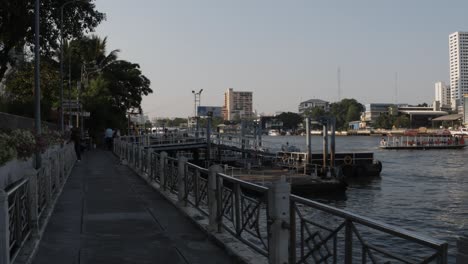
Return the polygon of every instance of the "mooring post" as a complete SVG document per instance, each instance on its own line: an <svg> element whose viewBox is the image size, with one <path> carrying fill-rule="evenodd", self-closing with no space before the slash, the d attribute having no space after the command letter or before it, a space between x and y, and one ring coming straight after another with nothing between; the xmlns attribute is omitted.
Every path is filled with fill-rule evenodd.
<svg viewBox="0 0 468 264"><path fill-rule="evenodd" d="M178 183L177 181L178 187L178 205L183 207L187 206L186 195L186 189L185 191L186 183L186 172L185 167L186 169L187 158L183 156L182 156L178 158Z"/></svg>
<svg viewBox="0 0 468 264"><path fill-rule="evenodd" d="M457 242L457 253L456 262L457 264L461 264L468 263L468 236L463 236L459 238Z"/></svg>
<svg viewBox="0 0 468 264"><path fill-rule="evenodd" d="M208 229L212 232L221 232L220 227L221 218L218 206L218 193L222 191L217 189L217 174L222 172L222 167L219 165L214 165L209 167L208 176L208 198L209 224Z"/></svg>
<svg viewBox="0 0 468 264"><path fill-rule="evenodd" d="M290 207L290 186L286 181L286 177L283 175L279 181L272 184L268 191L268 222L270 223L269 232L269 256L268 256L270 264L279 264L288 263L289 259L289 247Z"/></svg>
<svg viewBox="0 0 468 264"><path fill-rule="evenodd" d="M307 158L306 162L307 164L311 164L311 142L310 119L308 116L305 120L306 124L306 140L307 154Z"/></svg>

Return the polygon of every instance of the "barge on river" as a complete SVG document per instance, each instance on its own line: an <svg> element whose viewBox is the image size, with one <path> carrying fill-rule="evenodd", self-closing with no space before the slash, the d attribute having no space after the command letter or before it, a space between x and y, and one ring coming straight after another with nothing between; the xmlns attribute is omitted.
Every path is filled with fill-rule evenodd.
<svg viewBox="0 0 468 264"><path fill-rule="evenodd" d="M418 150L441 149L461 149L465 147L465 141L463 137L447 135L417 135L415 136L388 136L387 139L383 138L381 139L379 147L382 149L387 149L400 150L398 149L407 150L411 149Z"/></svg>

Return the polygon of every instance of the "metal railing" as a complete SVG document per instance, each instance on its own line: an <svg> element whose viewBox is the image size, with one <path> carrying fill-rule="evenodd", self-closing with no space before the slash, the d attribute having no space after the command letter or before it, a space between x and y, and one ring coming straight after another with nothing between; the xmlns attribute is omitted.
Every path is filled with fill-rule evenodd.
<svg viewBox="0 0 468 264"><path fill-rule="evenodd" d="M151 170L147 173L129 163L141 175L159 183L162 191L166 190L178 195L178 200L183 206L188 205L197 208L201 213L209 218L212 231L227 231L260 254L269 258L271 263L280 263L271 260L278 248L287 250L286 259L290 263L350 263L358 261L364 263L435 263L444 264L448 262L446 242L428 238L412 232L291 194L280 196L282 202L287 201L287 205L282 207L276 198L275 188L268 188L234 178L223 173L223 168L217 164L208 169L189 163L183 156L178 159L168 157L166 152L156 153L147 148ZM273 234L283 232L288 229L289 239L279 239ZM280 224L274 224L281 220L271 214L281 212L283 217ZM130 159L129 152L121 152L128 154L122 159ZM124 142L119 142L119 144L131 144ZM270 250L273 245L276 250Z"/></svg>
<svg viewBox="0 0 468 264"><path fill-rule="evenodd" d="M430 239L406 230L377 221L294 195L290 195L290 247L296 249L290 252L290 263L350 263L354 261L362 263L447 263L447 243L434 239Z"/></svg>
<svg viewBox="0 0 468 264"><path fill-rule="evenodd" d="M7 235L3 232L8 231L9 235L6 244L0 242L0 263L12 263L15 259L23 246L27 241L31 234L37 233L39 229L45 228L46 221L44 221L46 212L51 210L50 206L64 184L67 177L70 173L76 160L75 152L72 145L66 145L60 148L49 149L43 156L42 168L35 170L31 167L24 171L17 171L16 175L19 180L8 185L4 191L0 189L0 223L5 223L7 228L0 227L0 238Z"/></svg>
<svg viewBox="0 0 468 264"><path fill-rule="evenodd" d="M31 217L29 211L29 182L26 178L6 190L6 193L8 197L8 204L9 226L9 254L11 259L14 259L18 253L20 249L25 242L29 236L31 232Z"/></svg>

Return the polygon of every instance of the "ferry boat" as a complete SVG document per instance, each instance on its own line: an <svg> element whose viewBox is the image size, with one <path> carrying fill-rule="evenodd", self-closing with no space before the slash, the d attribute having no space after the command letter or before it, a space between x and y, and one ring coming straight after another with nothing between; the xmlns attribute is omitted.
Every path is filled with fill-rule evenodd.
<svg viewBox="0 0 468 264"><path fill-rule="evenodd" d="M383 138L381 139L379 147L382 149L414 149L418 150L437 149L461 149L465 147L465 142L463 137L457 136L446 135L444 134L440 135L434 134L436 135L426 135L404 136L388 136L387 139Z"/></svg>

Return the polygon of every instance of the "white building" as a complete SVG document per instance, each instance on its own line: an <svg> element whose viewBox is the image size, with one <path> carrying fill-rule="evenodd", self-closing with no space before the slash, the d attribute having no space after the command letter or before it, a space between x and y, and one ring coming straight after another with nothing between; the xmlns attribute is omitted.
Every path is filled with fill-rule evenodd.
<svg viewBox="0 0 468 264"><path fill-rule="evenodd" d="M307 109L317 107L321 108L325 111L329 111L329 106L330 106L329 102L323 100L317 99L309 99L311 100L304 101L299 104L298 110L299 114L303 114Z"/></svg>
<svg viewBox="0 0 468 264"><path fill-rule="evenodd" d="M435 101L439 101L441 107L451 105L451 93L449 85L448 87L444 82L440 82L440 81L435 83Z"/></svg>
<svg viewBox="0 0 468 264"><path fill-rule="evenodd" d="M456 111L459 106L463 105L463 95L468 93L468 32L456 32L449 35L449 47L450 69L450 85L451 95L452 109Z"/></svg>

